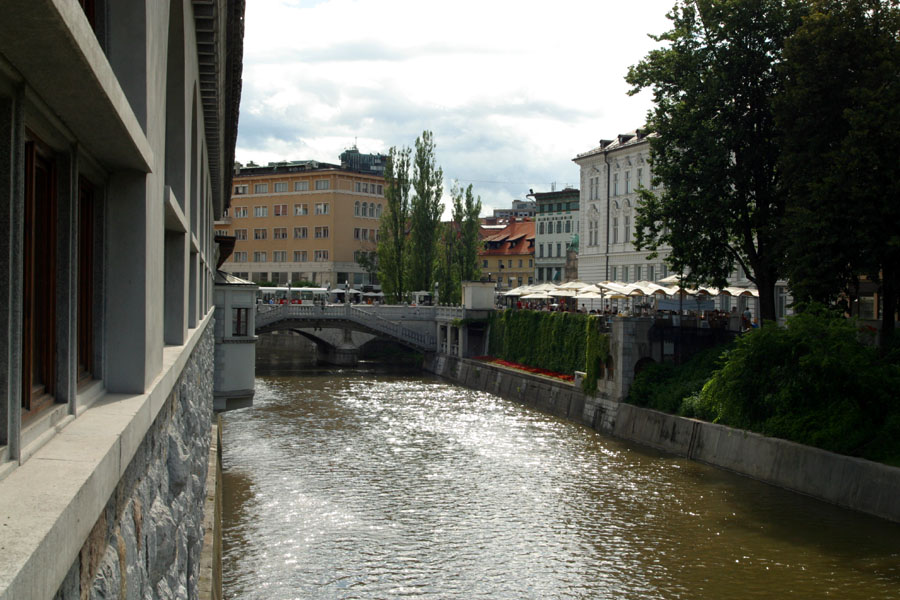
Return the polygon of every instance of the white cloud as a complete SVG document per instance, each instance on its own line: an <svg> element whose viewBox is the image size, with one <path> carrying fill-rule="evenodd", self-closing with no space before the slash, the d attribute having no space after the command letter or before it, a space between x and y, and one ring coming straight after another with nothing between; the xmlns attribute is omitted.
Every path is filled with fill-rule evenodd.
<svg viewBox="0 0 900 600"><path fill-rule="evenodd" d="M339 152L356 142L362 152L383 152L392 146L410 145L425 128L434 132L438 162L444 169L447 191L453 178L473 183L488 212L528 193L528 189L549 190L551 183L578 185L578 172L571 158L595 146L600 137L610 137L642 124L650 104L647 93L628 98L624 74L656 44L646 36L669 28L665 16L673 0L642 0L626 3L591 0L562 0L553 4L528 0L460 0L450 3L427 0L251 0L246 7L244 78L237 160L263 162L287 159L312 159L336 163Z"/></svg>

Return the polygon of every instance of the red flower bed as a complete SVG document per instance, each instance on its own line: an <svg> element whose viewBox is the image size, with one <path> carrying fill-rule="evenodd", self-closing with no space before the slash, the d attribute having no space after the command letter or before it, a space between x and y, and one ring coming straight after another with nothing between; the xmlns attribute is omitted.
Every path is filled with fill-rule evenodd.
<svg viewBox="0 0 900 600"><path fill-rule="evenodd" d="M569 375L555 372L544 369L533 367L496 358L489 356L478 356L473 359L506 367L527 372L554 378L569 382L574 381L574 375Z"/></svg>

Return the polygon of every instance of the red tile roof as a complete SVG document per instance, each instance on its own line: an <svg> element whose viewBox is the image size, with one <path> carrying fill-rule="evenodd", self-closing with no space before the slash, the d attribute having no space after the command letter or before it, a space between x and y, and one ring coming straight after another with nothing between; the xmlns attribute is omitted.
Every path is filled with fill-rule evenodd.
<svg viewBox="0 0 900 600"><path fill-rule="evenodd" d="M500 255L525 255L534 253L535 223L531 220L524 220L511 223L501 230L481 228L485 248L478 254L485 256Z"/></svg>

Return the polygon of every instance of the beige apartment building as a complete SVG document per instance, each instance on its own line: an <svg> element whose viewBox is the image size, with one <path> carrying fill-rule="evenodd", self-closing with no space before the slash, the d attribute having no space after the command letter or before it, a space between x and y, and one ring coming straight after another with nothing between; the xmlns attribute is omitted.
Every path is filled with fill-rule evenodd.
<svg viewBox="0 0 900 600"><path fill-rule="evenodd" d="M308 161L272 164L266 167L250 166L235 169L231 205L223 219L215 223L216 233L236 236L235 250L221 270L257 282L271 281L282 285L299 281L312 281L319 285L336 287L347 282L355 286L373 284L369 276L357 261L357 253L375 251L380 219L385 206L382 155L360 155L375 159L354 169L348 164L338 165Z"/></svg>

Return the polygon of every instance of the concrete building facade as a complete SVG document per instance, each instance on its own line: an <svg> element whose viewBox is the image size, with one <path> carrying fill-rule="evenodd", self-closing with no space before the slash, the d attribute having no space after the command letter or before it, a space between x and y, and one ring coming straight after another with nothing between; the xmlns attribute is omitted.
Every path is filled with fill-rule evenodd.
<svg viewBox="0 0 900 600"><path fill-rule="evenodd" d="M634 249L634 225L639 198L637 191L642 187L653 189L652 172L649 160L649 139L644 131L638 129L611 140L601 140L599 146L572 159L580 166L581 182L581 235L578 259L579 280L593 282L609 280L628 282L643 280L656 281L669 275L664 259L667 254L666 248L660 249L658 257L648 261L649 251Z"/></svg>
<svg viewBox="0 0 900 600"><path fill-rule="evenodd" d="M5 4L0 33L0 218L6 234L0 237L0 466L0 522L4 523L0 556L0 598L198 597L213 393L213 273L216 265L212 223L227 204L239 104L244 5L242 0L32 0Z"/></svg>
<svg viewBox="0 0 900 600"><path fill-rule="evenodd" d="M236 170L233 183L231 207L215 226L217 234L232 235L236 238L234 251L222 269L239 277L257 282L268 281L283 285L299 281L309 281L321 286L345 284L358 285L371 284L370 276L357 261L358 252L375 252L381 216L385 206L383 177L371 168L358 171L332 164L306 161L274 164L266 167L246 167ZM362 163L357 152L352 157L356 163Z"/></svg>
<svg viewBox="0 0 900 600"><path fill-rule="evenodd" d="M579 189L567 188L565 190L533 194L536 202L535 265L534 280L539 283L546 282L561 283L566 281L567 250L577 241L580 231L579 209L580 199Z"/></svg>

